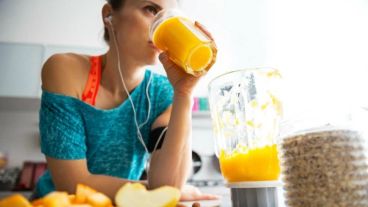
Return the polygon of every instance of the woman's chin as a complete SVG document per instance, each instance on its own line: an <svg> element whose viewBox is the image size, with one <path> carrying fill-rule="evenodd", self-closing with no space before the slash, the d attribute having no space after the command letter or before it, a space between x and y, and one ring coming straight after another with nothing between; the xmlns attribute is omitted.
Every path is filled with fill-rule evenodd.
<svg viewBox="0 0 368 207"><path fill-rule="evenodd" d="M158 56L160 54L156 53L146 58L146 61L147 65L156 65L160 63Z"/></svg>

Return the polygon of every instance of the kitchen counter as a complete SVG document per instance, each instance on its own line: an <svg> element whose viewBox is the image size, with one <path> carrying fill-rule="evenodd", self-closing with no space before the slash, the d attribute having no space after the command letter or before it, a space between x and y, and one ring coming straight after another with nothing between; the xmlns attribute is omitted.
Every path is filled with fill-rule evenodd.
<svg viewBox="0 0 368 207"><path fill-rule="evenodd" d="M227 188L223 186L218 186L220 187L200 187L200 189L203 193L207 193L217 195L218 195L222 198L220 200L208 201L199 201L201 207L231 207L231 204L230 189ZM28 198L31 196L32 192L30 191L0 191L0 199L13 194L15 193L19 193L24 195L24 196ZM282 196L282 192L279 192L279 207L284 207L283 200L281 200ZM182 202L181 204L185 205L187 207L192 207L192 204L196 202Z"/></svg>
<svg viewBox="0 0 368 207"><path fill-rule="evenodd" d="M203 193L208 194L212 194L220 196L221 198L220 200L206 201L199 201L200 205L202 207L215 207L219 206L224 207L231 207L230 189L227 188L223 186L217 186L215 187L199 187L199 188L202 192ZM182 204L188 207L191 207L194 202L183 202L180 204Z"/></svg>
<svg viewBox="0 0 368 207"><path fill-rule="evenodd" d="M217 206L226 207L231 207L230 194L230 193L227 188L223 187L205 187L199 189L204 193L208 193L217 195L221 196L221 200L207 201L200 201L197 203L201 203L201 207L213 207ZM21 194L28 198L31 196L32 192L30 191L0 191L0 199L17 193ZM180 204L182 204L188 207L191 207L194 202L184 202Z"/></svg>
<svg viewBox="0 0 368 207"><path fill-rule="evenodd" d="M224 186L218 186L214 187L199 187L199 188L203 193L207 193L217 195L221 197L221 199L220 200L212 201L201 201L197 202L200 203L201 207L232 207L231 202L230 189ZM282 188L278 188L278 207L286 207L285 202L283 194L284 194ZM180 204L182 204L188 207L191 207L194 202L184 202Z"/></svg>

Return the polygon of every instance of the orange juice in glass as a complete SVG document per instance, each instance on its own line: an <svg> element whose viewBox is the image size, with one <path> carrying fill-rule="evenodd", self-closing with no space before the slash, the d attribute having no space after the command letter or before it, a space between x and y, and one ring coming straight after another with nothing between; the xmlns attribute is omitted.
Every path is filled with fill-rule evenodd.
<svg viewBox="0 0 368 207"><path fill-rule="evenodd" d="M152 24L150 30L150 37L154 45L159 49L168 53L170 59L179 66L183 68L186 72L195 76L198 76L208 71L215 62L216 58L216 52L217 50L213 40L194 24L194 22L180 14L177 10L163 10L157 14L155 19Z"/></svg>

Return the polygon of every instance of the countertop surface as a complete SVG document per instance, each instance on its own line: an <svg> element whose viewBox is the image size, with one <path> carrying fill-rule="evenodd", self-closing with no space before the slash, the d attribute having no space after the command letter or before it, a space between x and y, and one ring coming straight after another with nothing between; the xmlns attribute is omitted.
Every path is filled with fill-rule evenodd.
<svg viewBox="0 0 368 207"><path fill-rule="evenodd" d="M223 186L218 186L220 187L200 187L200 190L204 193L214 194L220 196L221 198L220 200L206 201L197 201L200 205L202 207L231 207L231 204L230 189ZM32 192L28 191L13 192L7 191L0 191L0 199L13 194L18 193L22 194L27 197L31 197L30 196ZM282 192L279 192L279 207L283 207L285 206L283 200L281 200L282 196ZM192 207L192 204L196 202L183 202L179 204L181 204L187 207Z"/></svg>
<svg viewBox="0 0 368 207"><path fill-rule="evenodd" d="M199 187L199 188L202 192L202 193L218 195L222 198L220 200L204 201L197 201L197 203L199 203L201 207L215 207L219 206L224 207L231 207L230 189L229 189L224 186L218 186L214 187ZM183 202L179 204L182 204L188 207L191 207L194 202Z"/></svg>
<svg viewBox="0 0 368 207"><path fill-rule="evenodd" d="M201 207L232 207L231 203L230 188L228 188L224 186L213 186L211 187L199 187L199 188L203 193L207 193L217 195L221 197L221 199L220 200L210 201L201 201L197 202L199 203ZM276 207L286 207L285 203L284 196L283 197L284 192L282 188L278 188L277 192L277 196L278 202L277 200L278 206ZM191 207L194 202L184 202L183 204L187 207Z"/></svg>

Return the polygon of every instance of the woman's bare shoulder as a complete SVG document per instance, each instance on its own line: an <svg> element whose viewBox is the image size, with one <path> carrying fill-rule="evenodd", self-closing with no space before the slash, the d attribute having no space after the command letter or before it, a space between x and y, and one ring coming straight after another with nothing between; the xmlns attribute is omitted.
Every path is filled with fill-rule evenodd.
<svg viewBox="0 0 368 207"><path fill-rule="evenodd" d="M52 55L44 64L42 68L41 76L42 82L42 88L47 91L66 95L78 98L80 98L81 95L88 77L89 67L89 57L85 55L78 54L72 53L61 53Z"/></svg>

